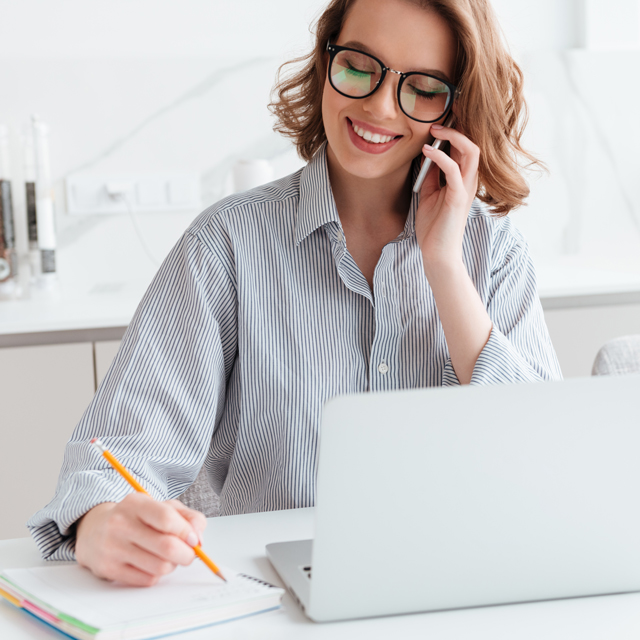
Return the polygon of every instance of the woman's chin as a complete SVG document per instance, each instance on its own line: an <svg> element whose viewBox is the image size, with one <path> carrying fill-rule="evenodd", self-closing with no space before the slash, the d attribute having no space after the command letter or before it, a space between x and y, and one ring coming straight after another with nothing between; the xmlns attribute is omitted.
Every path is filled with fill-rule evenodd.
<svg viewBox="0 0 640 640"><path fill-rule="evenodd" d="M392 176L400 172L405 172L411 164L416 155L403 159L396 157L392 158L380 156L371 156L363 157L358 153L354 153L346 150L342 150L333 154L339 164L345 172L356 178L364 180L377 180Z"/></svg>

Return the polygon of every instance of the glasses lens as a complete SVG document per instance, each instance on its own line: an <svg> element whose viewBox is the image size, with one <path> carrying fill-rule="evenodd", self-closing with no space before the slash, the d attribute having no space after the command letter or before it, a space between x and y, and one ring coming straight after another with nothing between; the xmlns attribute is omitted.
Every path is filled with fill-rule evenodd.
<svg viewBox="0 0 640 640"><path fill-rule="evenodd" d="M427 122L437 120L446 112L451 100L451 93L448 86L435 78L420 74L409 74L403 83L400 94L401 105L406 114L418 120Z"/></svg>
<svg viewBox="0 0 640 640"><path fill-rule="evenodd" d="M377 61L365 54L353 51L341 51L335 55L330 71L331 80L334 87L340 92L351 97L363 97L374 91L382 75L382 70Z"/></svg>

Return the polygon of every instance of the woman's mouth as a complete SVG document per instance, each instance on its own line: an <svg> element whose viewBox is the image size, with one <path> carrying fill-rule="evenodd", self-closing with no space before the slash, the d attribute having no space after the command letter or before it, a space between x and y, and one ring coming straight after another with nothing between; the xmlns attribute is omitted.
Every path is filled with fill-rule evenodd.
<svg viewBox="0 0 640 640"><path fill-rule="evenodd" d="M354 145L361 150L370 153L381 153L385 152L395 145L402 137L401 135L397 136L389 135L370 130L366 127L366 123L359 123L354 122L348 118L346 118L349 136Z"/></svg>

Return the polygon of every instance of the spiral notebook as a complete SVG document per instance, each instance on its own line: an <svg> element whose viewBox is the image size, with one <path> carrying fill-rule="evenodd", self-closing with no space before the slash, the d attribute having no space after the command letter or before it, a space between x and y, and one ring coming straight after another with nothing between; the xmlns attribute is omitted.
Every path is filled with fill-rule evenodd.
<svg viewBox="0 0 640 640"><path fill-rule="evenodd" d="M247 575L223 568L226 583L213 574L203 563L195 562L188 567L178 567L172 574L165 576L153 587L145 588L129 587L97 578L87 570L76 564L4 570L0 575L0 594L12 603L72 637L81 640L145 640L227 621L279 608L284 590Z"/></svg>

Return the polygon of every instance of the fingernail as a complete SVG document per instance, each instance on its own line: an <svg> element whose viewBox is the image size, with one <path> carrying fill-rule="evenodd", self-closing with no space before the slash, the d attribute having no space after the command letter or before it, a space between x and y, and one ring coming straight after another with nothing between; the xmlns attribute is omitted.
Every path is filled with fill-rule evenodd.
<svg viewBox="0 0 640 640"><path fill-rule="evenodd" d="M186 540L187 544L192 547L198 545L198 537L194 531L190 532Z"/></svg>
<svg viewBox="0 0 640 640"><path fill-rule="evenodd" d="M427 144L425 144L423 148L429 150L433 150L433 147L431 145Z"/></svg>
<svg viewBox="0 0 640 640"><path fill-rule="evenodd" d="M438 130L445 128L443 126L438 124L435 124L430 128Z"/></svg>

